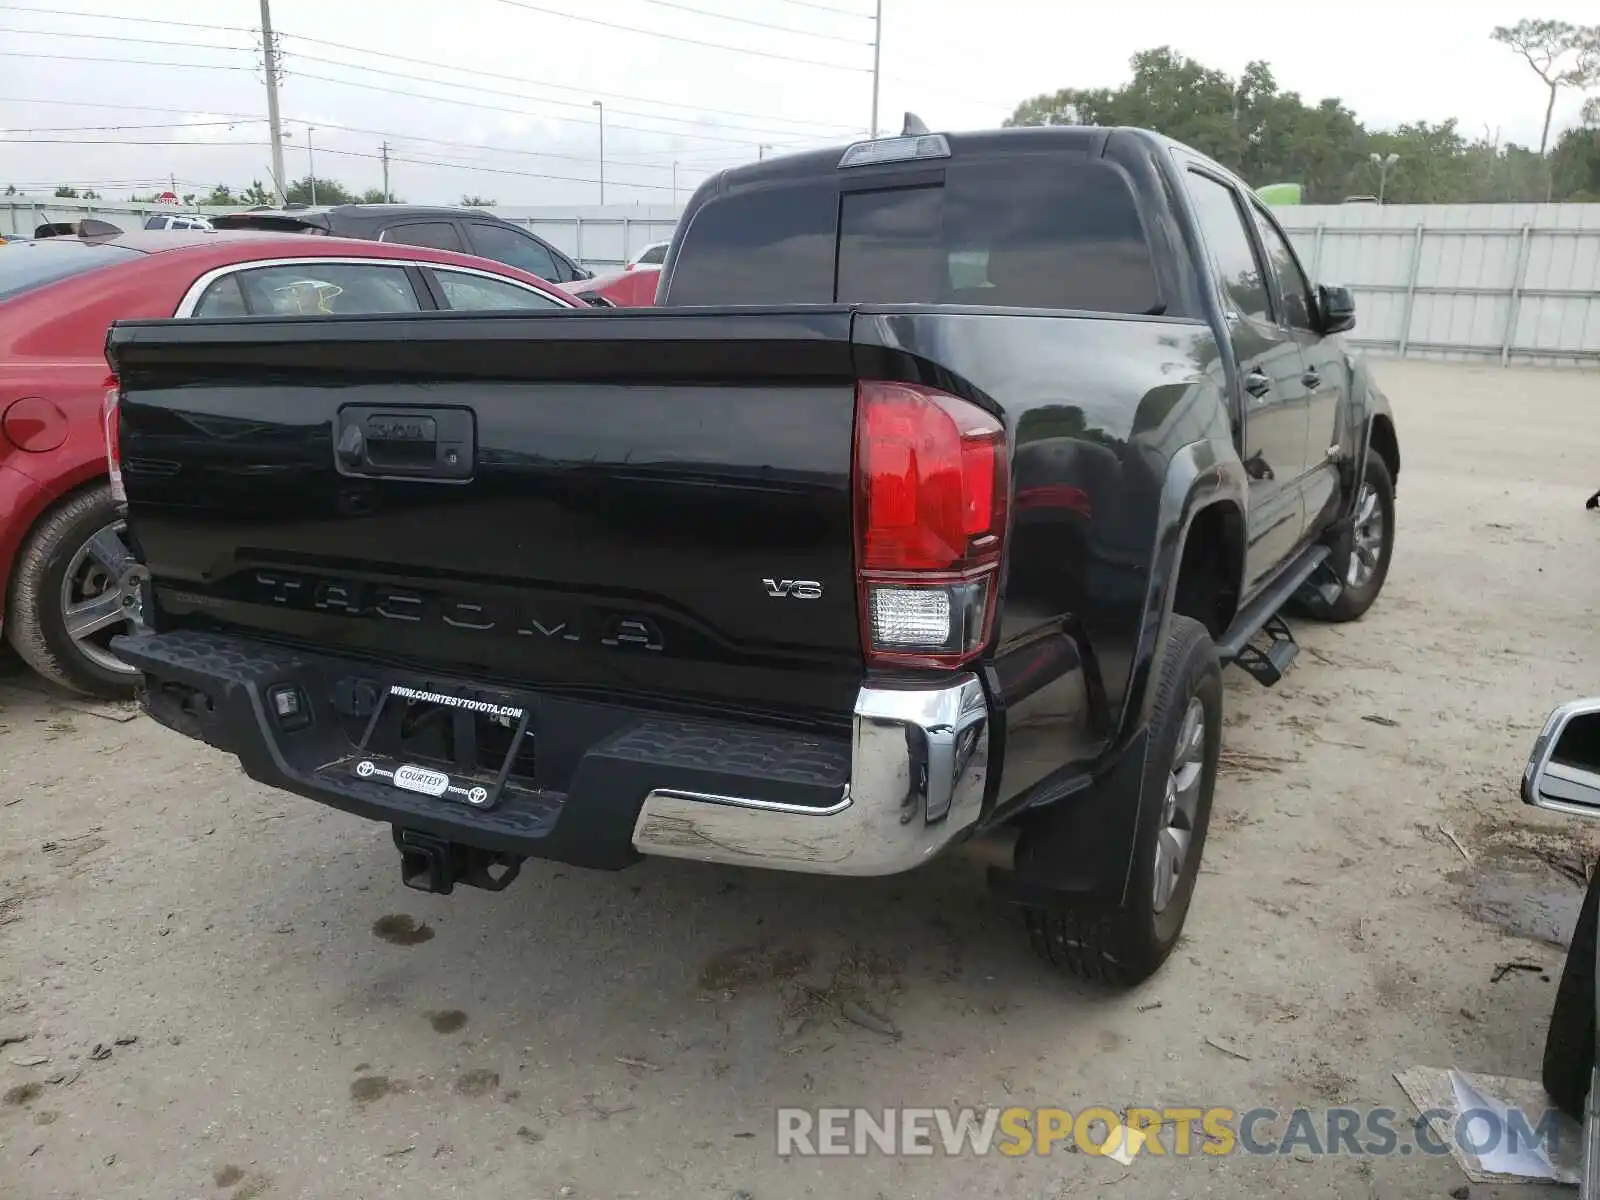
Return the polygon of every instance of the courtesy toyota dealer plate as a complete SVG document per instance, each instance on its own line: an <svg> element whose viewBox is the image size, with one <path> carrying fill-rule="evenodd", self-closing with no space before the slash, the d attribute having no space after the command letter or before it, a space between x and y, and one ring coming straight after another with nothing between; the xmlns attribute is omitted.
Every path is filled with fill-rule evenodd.
<svg viewBox="0 0 1600 1200"><path fill-rule="evenodd" d="M415 792L436 797L442 796L449 789L450 779L448 774L409 764L405 764L396 768L392 781L396 787Z"/></svg>
<svg viewBox="0 0 1600 1200"><path fill-rule="evenodd" d="M480 785L462 786L454 783L446 773L411 764L400 764L391 769L368 759L362 759L355 764L354 773L362 779L378 778L385 779L395 787L412 792L437 798L449 797L462 800L475 807L484 807L491 797L488 789Z"/></svg>

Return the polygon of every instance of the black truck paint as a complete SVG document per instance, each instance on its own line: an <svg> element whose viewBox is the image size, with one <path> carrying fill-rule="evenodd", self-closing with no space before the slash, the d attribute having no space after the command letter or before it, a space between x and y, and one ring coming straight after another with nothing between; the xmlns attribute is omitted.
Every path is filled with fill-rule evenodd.
<svg viewBox="0 0 1600 1200"><path fill-rule="evenodd" d="M1329 332L1348 294L1299 285L1300 324L1267 240L1278 227L1242 183L1186 148L1144 131L1058 128L948 136L948 158L840 169L837 149L727 171L699 188L680 223L664 268L658 308L635 311L124 323L111 329L108 354L121 382L120 439L133 539L148 570L149 636L118 644L145 672L151 715L239 754L251 775L452 846L618 867L638 856L628 840L646 791L775 796L796 811L829 808L861 759L860 695L913 694L949 681L937 671L864 668L851 534L854 391L859 379L920 383L975 403L1004 422L1013 490L994 632L977 665L987 743L974 819L952 842L1023 824L1045 847L994 873L997 885L1025 902L1124 907L1142 819L1138 802L1158 666L1176 612L1200 621L1227 657L1294 595L1328 604L1340 588L1326 566L1349 556L1353 509L1369 449L1399 475L1393 416L1366 368ZM903 188L975 187L1022 162L1032 171L1111 172L1137 212L1149 278L1112 291L1134 312L973 304L974 288L918 304L824 296L817 271L775 253L796 275L760 283L711 262L723 226L742 252L760 252L762 197L837 205ZM506 805L485 813L315 771L313 760L358 740L385 685L417 681L528 705L538 732L536 761L510 771ZM1267 319L1235 311L1195 198L1198 180L1226 190L1254 259ZM431 472L385 431L383 416L469 414L476 434L453 478ZM276 670L338 715L333 727L272 734L261 688ZM732 293L792 290L800 304L684 305L721 286ZM338 436L366 412L378 418L376 442ZM824 869L836 847L812 846L804 869ZM929 759L910 746L913 790Z"/></svg>

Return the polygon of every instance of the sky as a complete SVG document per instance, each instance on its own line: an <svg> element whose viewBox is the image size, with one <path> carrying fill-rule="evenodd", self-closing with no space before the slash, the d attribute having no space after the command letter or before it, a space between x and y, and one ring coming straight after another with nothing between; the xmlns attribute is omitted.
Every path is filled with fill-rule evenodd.
<svg viewBox="0 0 1600 1200"><path fill-rule="evenodd" d="M588 205L607 204L670 204L715 170L783 150L842 143L866 134L872 103L873 0L271 0L281 53L286 175L328 177L357 190L380 186L382 143L389 143L391 191L408 202L458 203L468 194L508 205ZM908 108L936 130L995 127L1026 97L1067 87L1115 86L1127 79L1130 55L1161 43L1233 75L1256 57L1270 62L1280 86L1309 100L1337 95L1371 127L1456 117L1465 133L1536 145L1546 95L1530 68L1488 34L1525 16L1592 22L1598 13L1587 0L1547 0L1533 12L1490 0L1343 0L1337 5L1148 0L1083 5L1051 0L882 0L880 125L892 133ZM266 95L260 52L261 0L0 0L0 185L46 195L65 182L120 200L176 177L180 194L270 179ZM1582 98L1563 92L1555 128L1575 122Z"/></svg>

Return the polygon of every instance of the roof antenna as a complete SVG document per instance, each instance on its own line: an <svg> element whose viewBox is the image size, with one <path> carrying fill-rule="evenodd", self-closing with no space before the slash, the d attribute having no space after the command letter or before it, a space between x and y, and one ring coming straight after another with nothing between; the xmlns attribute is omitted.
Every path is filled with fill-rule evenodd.
<svg viewBox="0 0 1600 1200"><path fill-rule="evenodd" d="M907 111L904 116L904 125L901 136L914 136L927 135L932 132L923 121L915 114Z"/></svg>

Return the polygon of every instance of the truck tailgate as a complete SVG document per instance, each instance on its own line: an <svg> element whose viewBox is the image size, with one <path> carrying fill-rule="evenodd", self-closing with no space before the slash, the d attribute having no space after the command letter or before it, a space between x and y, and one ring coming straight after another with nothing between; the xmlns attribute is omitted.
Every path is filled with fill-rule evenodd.
<svg viewBox="0 0 1600 1200"><path fill-rule="evenodd" d="M112 328L108 352L121 384L120 451L133 539L152 576L156 626L243 629L339 652L459 670L574 693L674 697L787 714L847 717L863 674L853 572L851 470L854 404L849 312L825 307L791 311L579 313L124 324Z"/></svg>

